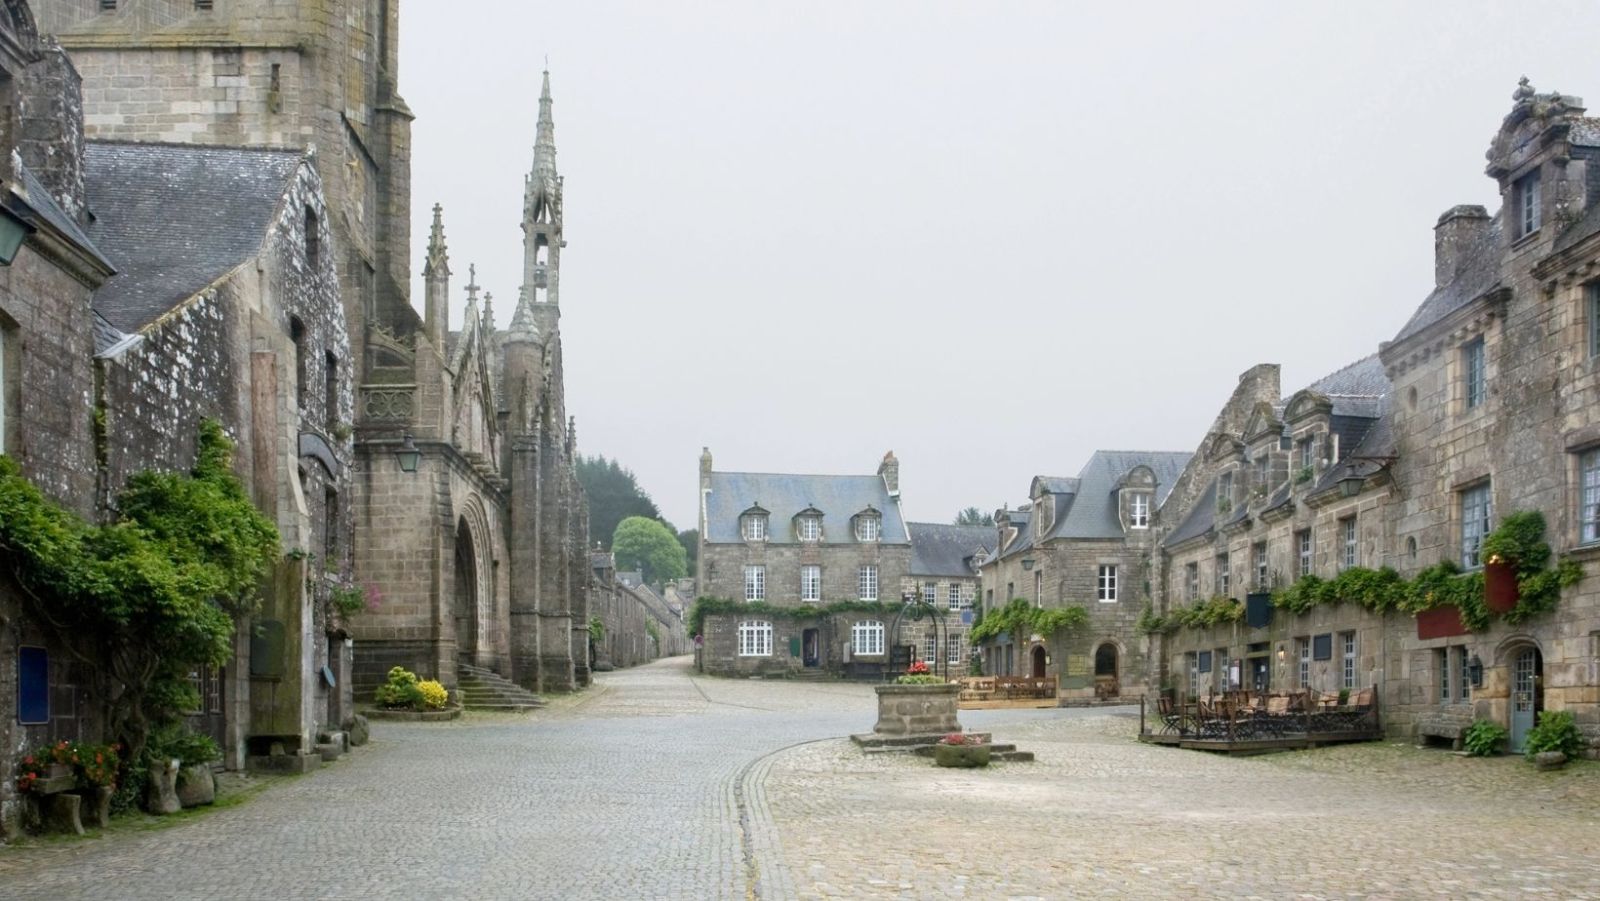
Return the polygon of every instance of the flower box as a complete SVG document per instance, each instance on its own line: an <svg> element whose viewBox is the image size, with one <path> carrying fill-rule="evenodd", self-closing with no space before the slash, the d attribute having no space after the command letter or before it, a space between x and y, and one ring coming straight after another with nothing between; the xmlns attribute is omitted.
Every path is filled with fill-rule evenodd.
<svg viewBox="0 0 1600 901"><path fill-rule="evenodd" d="M1519 591L1515 566L1512 562L1505 560L1490 560L1484 565L1485 587L1485 602L1491 612L1504 615L1514 609L1519 599Z"/></svg>
<svg viewBox="0 0 1600 901"><path fill-rule="evenodd" d="M1417 614L1417 635L1419 640L1466 635L1469 631L1462 621L1459 608L1453 605L1445 605L1422 611Z"/></svg>
<svg viewBox="0 0 1600 901"><path fill-rule="evenodd" d="M965 744L957 745L941 743L933 746L936 766L955 768L969 768L986 767L990 761L990 746L983 744Z"/></svg>

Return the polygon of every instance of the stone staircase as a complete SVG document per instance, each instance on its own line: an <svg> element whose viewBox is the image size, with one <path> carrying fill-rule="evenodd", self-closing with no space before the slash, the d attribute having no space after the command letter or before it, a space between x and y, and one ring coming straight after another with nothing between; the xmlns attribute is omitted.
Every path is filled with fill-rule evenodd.
<svg viewBox="0 0 1600 901"><path fill-rule="evenodd" d="M543 699L510 681L487 669L461 663L458 668L459 678L456 698L463 707L474 710L505 711L521 711L539 708L546 705Z"/></svg>

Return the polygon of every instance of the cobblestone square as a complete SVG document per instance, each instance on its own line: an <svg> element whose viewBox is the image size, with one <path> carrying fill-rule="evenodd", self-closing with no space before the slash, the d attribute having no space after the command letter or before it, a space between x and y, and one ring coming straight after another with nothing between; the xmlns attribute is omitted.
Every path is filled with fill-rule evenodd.
<svg viewBox="0 0 1600 901"><path fill-rule="evenodd" d="M529 716L474 716L448 724L375 724L372 744L316 773L275 786L247 803L168 829L0 849L0 898L317 898L1055 898L1089 895L1148 897L1600 897L1600 766L1584 763L1557 773L1537 773L1519 759L1475 760L1388 742L1233 760L1132 741L1138 720L1125 709L965 712L963 723L1035 752L1039 760L974 771L939 770L924 758L862 754L842 736L871 727L874 705L870 686L696 678L681 658L600 676L597 688Z"/></svg>

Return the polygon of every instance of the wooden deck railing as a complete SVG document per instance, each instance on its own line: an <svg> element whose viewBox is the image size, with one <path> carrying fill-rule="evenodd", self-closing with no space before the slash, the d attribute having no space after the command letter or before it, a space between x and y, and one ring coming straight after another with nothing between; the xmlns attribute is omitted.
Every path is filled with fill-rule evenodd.
<svg viewBox="0 0 1600 901"><path fill-rule="evenodd" d="M957 681L961 684L960 701L1018 700L1034 700L1055 699L1058 694L1058 680L1057 676L1035 677L1011 676L986 676L982 677L960 677Z"/></svg>

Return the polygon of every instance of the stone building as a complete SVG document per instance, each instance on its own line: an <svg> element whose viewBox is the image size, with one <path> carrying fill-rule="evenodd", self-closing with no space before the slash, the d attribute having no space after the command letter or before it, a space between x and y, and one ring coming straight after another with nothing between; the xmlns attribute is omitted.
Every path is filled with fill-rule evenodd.
<svg viewBox="0 0 1600 901"><path fill-rule="evenodd" d="M1372 613L1353 603L1317 607L1299 618L1265 613L1234 626L1177 630L1164 643L1172 679L1193 691L1219 683L1198 670L1201 654L1243 661L1242 681L1264 677L1274 686L1378 686L1386 728L1394 734L1456 738L1475 717L1503 724L1518 748L1540 710L1571 710L1590 734L1600 733L1600 583L1595 579L1600 543L1600 368L1600 126L1576 96L1536 92L1524 80L1488 150L1488 171L1503 199L1495 215L1473 205L1446 210L1435 227L1435 285L1404 327L1360 368L1380 369L1389 384L1382 399L1349 405L1314 389L1289 398L1280 419L1291 436L1323 430L1322 451L1312 448L1312 478L1291 484L1286 504L1254 499L1252 474L1229 487L1223 480L1269 446L1238 421L1247 397L1231 400L1226 435L1208 436L1208 464L1192 473L1206 492L1185 497L1170 518L1184 522L1167 540L1166 606L1190 596L1191 569L1231 572L1226 593L1237 598L1264 540L1268 573L1332 575L1345 566L1391 566L1406 578L1444 560L1470 572L1482 567L1481 542L1509 513L1541 512L1553 552L1582 566L1583 579L1562 591L1555 608L1514 625L1497 616L1477 633L1432 614ZM1219 509L1218 496L1244 506L1247 525ZM1365 434L1338 436L1341 416ZM1215 537L1198 527L1209 517Z"/></svg>
<svg viewBox="0 0 1600 901"><path fill-rule="evenodd" d="M61 0L46 7L40 24L68 47L83 74L84 121L91 137L110 140L304 150L310 146L326 199L327 252L335 268L350 341L349 366L354 381L352 487L355 571L384 601L349 625L357 644L354 681L363 695L396 663L454 685L458 662L484 666L534 688L567 689L585 683L586 512L571 466L573 435L563 406L557 300L562 219L548 80L543 94L533 172L525 184L525 273L515 316L507 332L495 332L487 293L480 307L469 279L464 328L448 330L451 272L438 216L425 265L425 313L419 316L409 302L410 112L398 93L399 0L241 0L217 5L175 0Z"/></svg>
<svg viewBox="0 0 1600 901"><path fill-rule="evenodd" d="M1101 700L1135 696L1146 688L1146 641L1135 625L1151 594L1148 563L1160 520L1159 508L1169 496L1190 456L1186 452L1096 451L1075 478L1036 476L1030 485L1028 505L1020 511L1000 510L996 514L997 554L981 567L984 611L998 610L1019 597L1040 608L1082 607L1088 614L1088 627L1080 632L1027 636L1020 646L1015 635L999 635L983 649L984 671L992 675L1056 676L1062 701Z"/></svg>
<svg viewBox="0 0 1600 901"><path fill-rule="evenodd" d="M760 605L753 614L719 613L704 618L700 664L705 671L720 674L846 673L863 676L878 675L891 664L890 648L900 639L890 634L901 603L901 593L911 591L911 535L900 509L899 464L892 452L885 455L874 475L804 475L713 471L709 449L700 457L699 486L701 498L696 583L702 596ZM843 601L853 609L824 612Z"/></svg>
<svg viewBox="0 0 1600 901"><path fill-rule="evenodd" d="M357 690L379 683L390 666L400 665L454 684L457 663L488 668L533 690L571 690L589 683L589 567L587 507L574 469L576 431L565 411L558 285L563 234L562 181L556 171L552 96L545 72L532 169L524 184L524 273L514 315L506 331L497 331L487 293L480 306L475 279L467 283L463 329L447 330L452 276L441 213L437 206L424 271L426 313L419 329L374 340L357 418L358 495L357 567L386 594L383 607L355 623ZM420 454L408 471L395 451L414 447Z"/></svg>
<svg viewBox="0 0 1600 901"><path fill-rule="evenodd" d="M903 633L916 647L915 656L936 671L959 675L967 673L971 650L968 638L975 604L980 592L979 568L993 553L995 534L991 527L912 522L908 524L911 536L912 552L908 575L909 587L924 603L941 612L940 622L922 624L920 631L914 626Z"/></svg>
<svg viewBox="0 0 1600 901"><path fill-rule="evenodd" d="M38 36L30 9L23 0L5 0L0 3L0 86L6 97L0 131L0 449L46 496L88 520L96 517L96 461L92 427L95 405L95 320L91 295L115 270L87 234L76 74L62 50ZM0 775L0 839L13 835L20 829L21 807L12 776L20 753L33 746L63 739L99 739L99 712L84 696L85 675L55 638L26 615L24 601L7 568L0 570Z"/></svg>
<svg viewBox="0 0 1600 901"><path fill-rule="evenodd" d="M590 595L590 656L595 671L634 666L660 657L686 655L691 649L682 616L635 571L616 572L612 553L593 552L591 558L594 579Z"/></svg>
<svg viewBox="0 0 1600 901"><path fill-rule="evenodd" d="M1367 687L1373 663L1368 649L1379 648L1378 623L1349 622L1348 611L1319 607L1298 616L1271 610L1271 593L1305 575L1330 576L1350 566L1381 566L1385 537L1382 509L1391 487L1386 468L1393 455L1393 436L1387 414L1390 385L1376 354L1354 363L1286 397L1279 398L1279 368L1265 364L1248 371L1201 444L1183 478L1199 490L1185 501L1173 501L1161 510L1164 517L1182 516L1164 534L1156 567L1164 613L1225 597L1248 605L1243 624L1196 631L1173 643L1168 658L1169 683L1194 696L1241 686L1263 691L1310 687L1322 691Z"/></svg>

